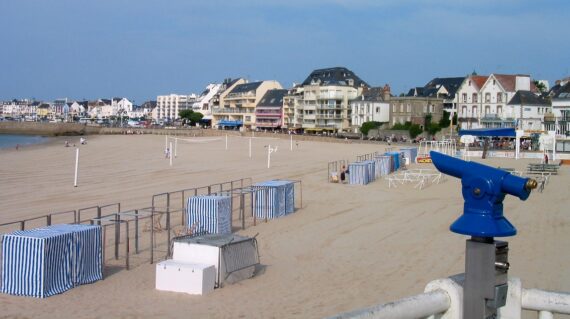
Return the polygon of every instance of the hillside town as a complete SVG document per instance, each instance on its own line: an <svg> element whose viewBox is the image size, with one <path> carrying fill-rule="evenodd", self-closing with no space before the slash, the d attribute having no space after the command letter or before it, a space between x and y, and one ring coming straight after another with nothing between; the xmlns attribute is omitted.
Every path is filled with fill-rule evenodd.
<svg viewBox="0 0 570 319"><path fill-rule="evenodd" d="M384 129L417 125L420 130L435 133L448 126L444 122L451 122L451 127L457 129L496 128L514 128L528 132L554 132L560 139L570 135L570 77L557 80L551 88L548 81L533 79L530 75L518 74L496 74L480 75L475 72L466 76L434 78L424 85L410 88L408 92L398 94L391 91L390 85L372 86L348 68L342 66L312 70L301 83L293 83L292 87L286 88L276 80L249 81L245 78L227 78L217 83L208 83L202 93L158 95L155 101L147 101L138 105L126 97L101 98L96 100L76 100L65 98L48 101L39 101L32 99L17 99L1 102L0 121L80 122L89 125L105 125L129 127L166 126L180 126L189 124L181 120L180 111L190 110L203 115L196 125L220 129L277 131L310 134L334 135L341 134L359 134L365 122L374 123L373 128Z"/></svg>

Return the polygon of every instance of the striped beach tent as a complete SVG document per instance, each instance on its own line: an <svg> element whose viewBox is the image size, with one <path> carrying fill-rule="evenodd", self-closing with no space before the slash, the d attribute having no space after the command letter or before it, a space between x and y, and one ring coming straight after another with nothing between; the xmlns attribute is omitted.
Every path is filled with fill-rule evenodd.
<svg viewBox="0 0 570 319"><path fill-rule="evenodd" d="M369 167L368 169L369 164L362 162L354 162L348 164L349 170L349 184L356 185L366 185L370 182L369 175Z"/></svg>
<svg viewBox="0 0 570 319"><path fill-rule="evenodd" d="M406 158L408 158L411 164L415 163L418 152L418 148L416 147L407 147L405 148L400 148L400 152L402 152Z"/></svg>
<svg viewBox="0 0 570 319"><path fill-rule="evenodd" d="M75 285L86 284L94 282L103 278L102 269L102 241L101 226L94 225L74 224L61 224L48 227L49 229L72 233L74 246L72 258L73 258L73 281Z"/></svg>
<svg viewBox="0 0 570 319"><path fill-rule="evenodd" d="M19 231L4 235L2 239L2 283L1 291L8 294L43 298L64 292L74 286L72 269L73 233L47 229L32 229L34 230Z"/></svg>
<svg viewBox="0 0 570 319"><path fill-rule="evenodd" d="M384 154L392 157L392 164L393 170L391 171L397 171L400 167L401 166L400 159L400 152L388 152Z"/></svg>
<svg viewBox="0 0 570 319"><path fill-rule="evenodd" d="M294 182L285 180L272 180L254 184L252 188L254 191L254 213L257 218L266 219L271 219L281 217L293 213L295 210L294 193Z"/></svg>
<svg viewBox="0 0 570 319"><path fill-rule="evenodd" d="M385 176L391 173L391 165L390 156L375 156L374 159L375 165L375 169L376 177Z"/></svg>
<svg viewBox="0 0 570 319"><path fill-rule="evenodd" d="M367 171L369 182L372 182L376 180L375 166L375 162L372 160L367 160L362 162L367 165Z"/></svg>
<svg viewBox="0 0 570 319"><path fill-rule="evenodd" d="M188 227L195 230L193 232L209 234L232 234L231 205L231 196L207 195L203 196L196 196L188 198L187 207L187 215Z"/></svg>

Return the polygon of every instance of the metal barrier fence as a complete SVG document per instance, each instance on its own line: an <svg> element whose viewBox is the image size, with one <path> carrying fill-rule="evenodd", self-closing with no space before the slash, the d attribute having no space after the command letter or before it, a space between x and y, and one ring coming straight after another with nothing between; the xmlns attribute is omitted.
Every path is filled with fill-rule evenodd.
<svg viewBox="0 0 570 319"><path fill-rule="evenodd" d="M373 160L375 156L378 156L379 154L380 153L376 151L376 152L359 155L356 156L356 161L358 162L368 160Z"/></svg>
<svg viewBox="0 0 570 319"><path fill-rule="evenodd" d="M252 193L248 190L252 183L251 177L242 179L199 187L152 195L152 206L125 211L121 211L121 203L115 203L97 206L86 207L74 210L53 213L6 223L0 224L0 235L18 230L22 230L48 226L60 223L76 224L81 223L88 223L102 226L103 267L112 271L117 268L129 269L133 261L140 263L147 259L153 264L155 257L155 251L166 248L165 255L169 256L173 226L185 225L185 203L190 196L204 195L225 192L232 194L232 203L236 202L237 217L242 219L241 229L245 228L246 207L254 207L246 201L246 195ZM134 256L131 252L130 242L134 240ZM160 220L166 216L166 223L163 227ZM172 217L179 217L179 223L173 222ZM148 233L148 238L145 237L144 233ZM251 204L252 199L248 199ZM112 232L110 237L108 232Z"/></svg>
<svg viewBox="0 0 570 319"><path fill-rule="evenodd" d="M338 182L338 178L340 178L341 169L344 165L345 170L348 166L349 161L347 160L338 160L336 161L328 162L327 177L327 181L330 182L335 182L333 176L336 176Z"/></svg>

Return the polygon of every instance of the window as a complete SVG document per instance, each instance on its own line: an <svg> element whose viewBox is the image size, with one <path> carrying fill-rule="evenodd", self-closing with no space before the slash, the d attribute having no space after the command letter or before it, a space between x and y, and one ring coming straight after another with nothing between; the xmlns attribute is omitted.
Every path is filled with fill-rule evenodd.
<svg viewBox="0 0 570 319"><path fill-rule="evenodd" d="M411 105L409 104L407 104L407 112L411 112Z"/></svg>
<svg viewBox="0 0 570 319"><path fill-rule="evenodd" d="M380 108L378 107L376 107L376 113L380 113Z"/></svg>
<svg viewBox="0 0 570 319"><path fill-rule="evenodd" d="M502 102L502 93L497 93L497 102Z"/></svg>
<svg viewBox="0 0 570 319"><path fill-rule="evenodd" d="M402 104L400 104L400 112L403 113L404 111L404 105Z"/></svg>
<svg viewBox="0 0 570 319"><path fill-rule="evenodd" d="M478 101L478 95L477 93L473 93L472 96L472 101L473 103L477 103Z"/></svg>
<svg viewBox="0 0 570 319"><path fill-rule="evenodd" d="M472 115L475 116L477 115L477 106L472 106Z"/></svg>
<svg viewBox="0 0 570 319"><path fill-rule="evenodd" d="M392 106L392 112L394 112L395 114L396 110L396 106L394 103Z"/></svg>
<svg viewBox="0 0 570 319"><path fill-rule="evenodd" d="M423 112L426 113L428 112L428 107L429 106L425 105L423 107Z"/></svg>
<svg viewBox="0 0 570 319"><path fill-rule="evenodd" d="M464 93L462 95L462 100L463 102L467 102L467 95L468 94Z"/></svg>
<svg viewBox="0 0 570 319"><path fill-rule="evenodd" d="M467 116L467 106L463 105L465 106L462 106L462 114L463 116Z"/></svg>
<svg viewBox="0 0 570 319"><path fill-rule="evenodd" d="M489 93L485 93L485 102L487 103L491 102L491 94Z"/></svg>
<svg viewBox="0 0 570 319"><path fill-rule="evenodd" d="M502 113L502 106L500 105L498 106L497 107L497 114L500 116Z"/></svg>

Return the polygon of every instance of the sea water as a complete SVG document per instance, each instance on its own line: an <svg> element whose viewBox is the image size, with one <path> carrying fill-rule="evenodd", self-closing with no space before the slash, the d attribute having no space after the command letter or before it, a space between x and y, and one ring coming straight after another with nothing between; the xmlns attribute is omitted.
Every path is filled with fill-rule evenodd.
<svg viewBox="0 0 570 319"><path fill-rule="evenodd" d="M0 149L15 148L17 145L22 146L28 145L39 144L47 142L48 138L46 137L30 135L18 135L4 134L0 134Z"/></svg>

